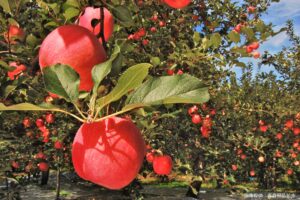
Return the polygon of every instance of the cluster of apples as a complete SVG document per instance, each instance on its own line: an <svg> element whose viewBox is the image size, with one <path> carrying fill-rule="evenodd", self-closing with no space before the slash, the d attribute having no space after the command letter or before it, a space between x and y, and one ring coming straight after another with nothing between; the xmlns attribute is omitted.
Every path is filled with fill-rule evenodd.
<svg viewBox="0 0 300 200"><path fill-rule="evenodd" d="M154 172L159 175L168 175L171 173L173 164L172 159L169 155L163 155L161 151L155 150L150 147L151 148L147 148L148 150L146 157L147 162L152 164Z"/></svg>
<svg viewBox="0 0 300 200"><path fill-rule="evenodd" d="M212 125L213 125L211 116L213 116L216 114L216 110L213 108L209 108L204 102L201 107L202 112L208 112L208 114L204 117L202 117L199 113L199 107L196 105L193 106L188 109L188 113L191 117L192 123L197 124L202 124L201 128L200 126L200 131L202 135L203 138L208 138L210 137Z"/></svg>
<svg viewBox="0 0 300 200"><path fill-rule="evenodd" d="M260 58L260 53L257 51L256 51L259 47L259 43L257 42L253 42L251 43L245 47L247 53L250 54L256 59ZM234 31L239 34L241 33L242 28L246 26L246 23L242 22L243 23L240 23L235 26L233 31ZM247 10L249 14L252 14L256 12L256 7L252 6L248 6Z"/></svg>
<svg viewBox="0 0 300 200"><path fill-rule="evenodd" d="M25 117L22 121L23 126L26 130L26 137L30 138L32 140L37 139L35 140L40 140L42 137L42 141L46 144L51 144L50 141L50 137L53 133L53 135L57 134L57 131L50 131L48 127L49 125L54 123L55 121L55 117L53 113L48 113L44 115L35 120L32 119L28 117ZM34 171L32 170L38 169L41 171L48 171L49 169L49 165L47 159L47 157L44 152L40 150L34 157L34 163L32 160L28 161L24 168L24 171L28 173ZM51 141L54 149L58 151L60 151L65 148L64 147L63 142L57 139L58 140L52 141ZM15 161L12 161L11 165L14 170L19 169L20 169L20 163L14 160ZM41 132L36 134L35 135L35 132L37 128ZM67 154L64 154L65 158L66 158Z"/></svg>
<svg viewBox="0 0 300 200"><path fill-rule="evenodd" d="M25 165L24 170L25 172L29 173L33 171L35 169L37 169L41 171L48 171L49 169L49 165L46 160L46 155L41 151L34 156L36 157L34 157L37 164L34 164L33 161L30 161ZM15 160L14 159L11 163L11 166L14 171L17 170L19 170L21 167L19 162Z"/></svg>
<svg viewBox="0 0 300 200"><path fill-rule="evenodd" d="M191 0L163 0L163 2L169 6L169 7L177 9L181 9L187 6L191 3ZM146 32L145 28L141 28L136 32L132 34L128 35L128 39L131 40L139 41L142 38L146 36ZM159 27L163 27L166 26L166 22L163 20L159 20L159 18L157 14L155 14L149 19L153 22L158 23ZM144 38L141 43L145 46L146 46L150 43L149 39ZM155 26L151 26L149 30L153 33L157 32L157 28ZM140 6L144 5L143 4L143 0L140 0L136 3ZM164 14L161 15L164 16Z"/></svg>
<svg viewBox="0 0 300 200"><path fill-rule="evenodd" d="M41 137L43 138L42 142L48 143L50 139L50 131L47 127L46 125L49 125L54 123L55 119L55 117L53 113L47 113L47 114L35 120L35 123L31 122L33 121L28 117L25 117L22 122L23 125L26 130L26 136L32 139L34 138L34 134L32 130L34 124L38 128L41 133L42 134L36 134L35 137L37 139Z"/></svg>
<svg viewBox="0 0 300 200"><path fill-rule="evenodd" d="M20 27L16 25L10 25L9 27L8 25L8 30L4 33L4 37L5 41L11 45L14 45L18 43L18 41L23 41L25 37L25 33L23 29ZM7 75L11 81L16 79L24 73L27 69L27 67L23 64L22 64L15 62L10 62L9 65L13 70L7 72Z"/></svg>

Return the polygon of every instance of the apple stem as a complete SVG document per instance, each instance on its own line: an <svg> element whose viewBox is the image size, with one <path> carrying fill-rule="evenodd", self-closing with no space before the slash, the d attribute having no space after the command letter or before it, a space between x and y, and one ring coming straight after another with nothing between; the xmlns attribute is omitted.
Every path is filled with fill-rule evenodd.
<svg viewBox="0 0 300 200"><path fill-rule="evenodd" d="M87 119L87 118L81 111L78 106L74 103L73 104L74 106L77 111L83 119Z"/></svg>
<svg viewBox="0 0 300 200"><path fill-rule="evenodd" d="M106 52L108 48L107 47L106 40L105 42L104 29L104 17L105 17L104 13L104 9L103 4L100 8L100 32L97 34L97 38L101 38L103 47L104 47L104 48Z"/></svg>

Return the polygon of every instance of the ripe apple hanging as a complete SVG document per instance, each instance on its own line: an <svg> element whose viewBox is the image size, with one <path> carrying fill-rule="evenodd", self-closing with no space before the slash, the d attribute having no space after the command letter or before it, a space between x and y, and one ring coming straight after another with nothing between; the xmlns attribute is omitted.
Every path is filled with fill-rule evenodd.
<svg viewBox="0 0 300 200"><path fill-rule="evenodd" d="M40 48L39 55L39 63L42 70L45 67L60 63L65 64L70 66L79 74L80 78L80 83L79 90L84 91L89 91L93 88L93 83L91 73L92 68L97 64L104 62L106 59L106 53L102 45L98 41L96 37L88 30L86 28L76 25L65 25L57 28L50 33L44 40Z"/></svg>
<svg viewBox="0 0 300 200"><path fill-rule="evenodd" d="M91 31L94 35L98 35L98 34L101 30L101 26L99 22L94 28L92 25L92 20L95 19L100 20L101 18L100 12L100 8L86 7L83 14L79 17L78 24L79 25L84 27ZM112 35L114 27L114 19L112 15L109 11L109 10L105 8L103 9L104 13L104 37L106 42ZM101 38L99 40L101 43Z"/></svg>
<svg viewBox="0 0 300 200"><path fill-rule="evenodd" d="M84 123L77 132L73 142L72 153L72 157L74 168L78 175L84 179L100 185L110 189L121 189L130 183L137 175L141 167L146 152L146 148L144 140L140 132L134 124L129 120L116 117L111 117L113 118L106 119L99 122L89 123Z"/></svg>

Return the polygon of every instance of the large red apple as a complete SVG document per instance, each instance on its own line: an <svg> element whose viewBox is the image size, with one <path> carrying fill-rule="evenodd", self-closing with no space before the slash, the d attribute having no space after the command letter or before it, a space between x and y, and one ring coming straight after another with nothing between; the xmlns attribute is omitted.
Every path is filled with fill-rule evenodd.
<svg viewBox="0 0 300 200"><path fill-rule="evenodd" d="M25 34L22 28L19 27L15 25L10 25L7 32L4 33L4 37L6 41L11 43L12 44L16 44L16 41L14 40L23 40L25 36Z"/></svg>
<svg viewBox="0 0 300 200"><path fill-rule="evenodd" d="M139 171L143 162L143 159L146 153L146 146L143 138L138 128L129 120L117 117L113 117L99 122L89 123L85 123L81 126L76 135L73 142L72 155L73 164L76 172L82 178L110 189L120 189L126 186L135 178Z"/></svg>
<svg viewBox="0 0 300 200"><path fill-rule="evenodd" d="M100 23L98 23L94 28L92 25L92 21L93 19L97 19L100 20L101 18L100 8L86 7L83 14L79 17L78 25L79 23L79 25L84 27L94 33L94 35L98 35L101 29ZM104 10L104 37L106 42L112 35L114 27L114 19L111 13L105 7ZM101 43L101 38L100 41Z"/></svg>
<svg viewBox="0 0 300 200"><path fill-rule="evenodd" d="M170 156L166 155L162 156L156 156L153 161L153 169L156 174L161 175L169 175L171 173L172 167L172 160Z"/></svg>
<svg viewBox="0 0 300 200"><path fill-rule="evenodd" d="M45 67L53 65L59 63L68 65L72 67L79 74L80 78L80 83L79 90L84 91L89 91L93 88L93 83L91 73L92 68L97 64L104 62L106 59L106 53L104 49L97 39L90 31L83 27L76 25L65 25L57 28L50 33L44 40L40 48L39 55L39 63L42 70Z"/></svg>
<svg viewBox="0 0 300 200"><path fill-rule="evenodd" d="M191 3L191 0L164 0L165 3L169 6L173 8L180 9L181 9L187 6Z"/></svg>

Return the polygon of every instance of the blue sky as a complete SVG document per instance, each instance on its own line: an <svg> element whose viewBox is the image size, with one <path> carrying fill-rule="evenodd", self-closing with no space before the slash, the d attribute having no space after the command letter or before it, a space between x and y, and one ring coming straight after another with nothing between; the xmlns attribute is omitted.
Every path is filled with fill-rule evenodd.
<svg viewBox="0 0 300 200"><path fill-rule="evenodd" d="M272 23L274 26L274 30L278 30L283 27L288 19L294 20L294 27L297 35L300 35L300 0L282 0L278 3L273 3L269 8L268 12L261 17L267 23ZM287 36L285 32L283 32L271 38L267 41L263 43L259 49L262 55L262 53L267 50L271 53L275 53L281 50L285 46L289 46L289 41ZM263 66L260 71L268 72L275 69L268 66ZM253 59L244 59L244 61L248 61L253 62L255 67L257 66L257 61ZM239 77L241 74L241 70L237 68L233 69ZM256 67L255 68L254 72L258 72L260 70Z"/></svg>

